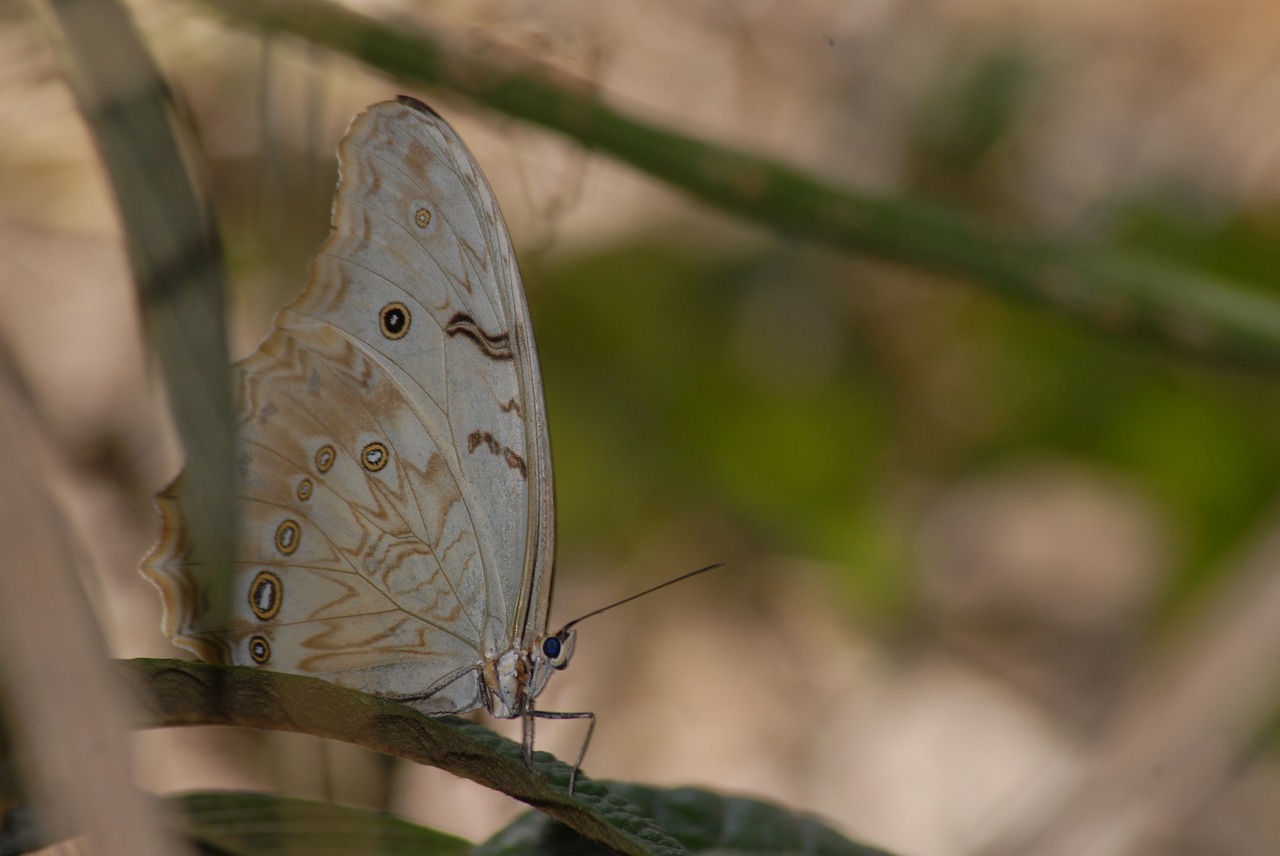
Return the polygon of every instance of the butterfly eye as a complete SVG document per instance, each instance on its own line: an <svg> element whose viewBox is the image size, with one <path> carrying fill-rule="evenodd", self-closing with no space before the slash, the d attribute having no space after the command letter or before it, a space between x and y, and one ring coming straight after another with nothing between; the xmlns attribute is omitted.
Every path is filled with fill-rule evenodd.
<svg viewBox="0 0 1280 856"><path fill-rule="evenodd" d="M545 637L540 643L539 648L542 657L554 668L558 670L565 668L573 652L573 631L562 630L557 634Z"/></svg>

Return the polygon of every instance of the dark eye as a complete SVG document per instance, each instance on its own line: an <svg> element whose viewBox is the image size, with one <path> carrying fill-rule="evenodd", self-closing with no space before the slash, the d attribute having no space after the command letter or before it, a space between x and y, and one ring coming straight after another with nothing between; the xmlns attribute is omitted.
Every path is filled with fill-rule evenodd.
<svg viewBox="0 0 1280 856"><path fill-rule="evenodd" d="M554 660L560 655L562 648L561 641L556 637L552 636L544 640L542 647L543 654L549 659Z"/></svg>

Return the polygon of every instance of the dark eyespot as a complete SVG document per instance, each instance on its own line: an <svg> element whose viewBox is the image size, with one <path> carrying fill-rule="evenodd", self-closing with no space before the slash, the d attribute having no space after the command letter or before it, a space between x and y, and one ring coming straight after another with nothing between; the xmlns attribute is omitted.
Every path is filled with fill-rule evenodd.
<svg viewBox="0 0 1280 856"><path fill-rule="evenodd" d="M379 442L373 442L364 447L361 457L362 463L367 471L376 472L382 470L387 464L389 460L389 453L387 447Z"/></svg>
<svg viewBox="0 0 1280 856"><path fill-rule="evenodd" d="M256 635L250 638L248 645L248 649L250 656L256 664L264 664L269 660L271 655L270 646L266 638L260 635Z"/></svg>
<svg viewBox="0 0 1280 856"><path fill-rule="evenodd" d="M256 617L264 621L273 618L278 613L282 603L283 595L281 579L275 574L265 570L259 572L250 586L248 601L251 608Z"/></svg>
<svg viewBox="0 0 1280 856"><path fill-rule="evenodd" d="M398 340L406 335L410 327L411 317L408 309L403 303L393 302L385 306L380 312L380 324L383 335L392 340Z"/></svg>
<svg viewBox="0 0 1280 856"><path fill-rule="evenodd" d="M286 519L279 524L275 534L275 545L280 552L285 555L290 555L297 550L300 539L300 525L292 519Z"/></svg>

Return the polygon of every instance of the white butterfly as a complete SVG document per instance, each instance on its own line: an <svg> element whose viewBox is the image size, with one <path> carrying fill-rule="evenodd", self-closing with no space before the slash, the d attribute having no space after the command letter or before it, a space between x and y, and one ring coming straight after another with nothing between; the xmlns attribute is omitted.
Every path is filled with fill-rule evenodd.
<svg viewBox="0 0 1280 856"><path fill-rule="evenodd" d="M185 527L182 477L157 497L164 533L141 567L163 596L166 634L205 660L318 676L334 683L406 702L429 714L458 713L483 707L496 718L523 718L525 758L531 760L534 718L587 718L594 729L594 714L540 711L534 704L554 670L565 668L574 650L574 622L553 634L546 633L554 564L554 497L544 401L534 340L511 242L492 192L468 149L443 119L418 100L402 96L357 116L339 147L340 179L333 206L332 233L313 261L308 286L276 319L272 333L236 369L240 528L228 609L208 603L216 587Z"/></svg>

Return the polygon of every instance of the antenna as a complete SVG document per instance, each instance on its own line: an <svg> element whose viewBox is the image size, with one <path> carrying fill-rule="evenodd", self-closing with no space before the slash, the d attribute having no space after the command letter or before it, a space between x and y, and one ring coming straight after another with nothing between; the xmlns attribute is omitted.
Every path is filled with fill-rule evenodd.
<svg viewBox="0 0 1280 856"><path fill-rule="evenodd" d="M581 621L599 614L666 587L723 566L725 562L718 562L681 575L618 601L585 614L569 622L562 627L561 633L568 630Z"/></svg>

